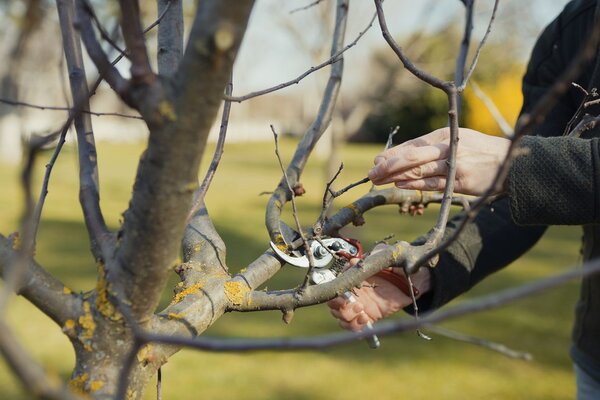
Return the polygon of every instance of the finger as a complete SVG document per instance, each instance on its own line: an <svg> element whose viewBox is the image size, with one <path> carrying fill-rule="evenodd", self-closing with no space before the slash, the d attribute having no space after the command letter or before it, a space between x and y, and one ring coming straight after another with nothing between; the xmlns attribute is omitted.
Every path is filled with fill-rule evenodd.
<svg viewBox="0 0 600 400"><path fill-rule="evenodd" d="M355 303L342 308L334 309L330 309L330 313L336 318L340 320L349 322L356 318L359 314L363 313L363 308L361 304Z"/></svg>
<svg viewBox="0 0 600 400"><path fill-rule="evenodd" d="M402 189L418 190L429 191L441 191L445 188L447 180L445 176L435 176L426 178L414 180L402 181L396 181L395 186Z"/></svg>
<svg viewBox="0 0 600 400"><path fill-rule="evenodd" d="M349 303L347 300L341 297L337 297L327 302L328 307L332 309L339 309L344 307L348 305Z"/></svg>
<svg viewBox="0 0 600 400"><path fill-rule="evenodd" d="M399 182L400 181L410 181L423 179L435 176L447 176L448 168L447 160L437 160L420 165L401 172L396 174L391 175L382 180L381 179L382 184Z"/></svg>
<svg viewBox="0 0 600 400"><path fill-rule="evenodd" d="M397 153L396 157L389 158L375 166L368 172L368 176L374 184L383 184L391 182L390 177L406 171L415 167L435 161L445 159L448 153L448 145L444 144L421 147L408 147Z"/></svg>
<svg viewBox="0 0 600 400"><path fill-rule="evenodd" d="M447 142L449 142L449 128L441 128L422 136L405 142L401 144L385 150L377 155L374 160L374 164L376 165L390 158L396 157L398 153L402 152L408 147L416 147L431 146Z"/></svg>
<svg viewBox="0 0 600 400"><path fill-rule="evenodd" d="M358 318L356 318L350 321L339 321L339 325L344 329L349 330L354 332L358 332L363 331L366 327L366 323L361 323Z"/></svg>

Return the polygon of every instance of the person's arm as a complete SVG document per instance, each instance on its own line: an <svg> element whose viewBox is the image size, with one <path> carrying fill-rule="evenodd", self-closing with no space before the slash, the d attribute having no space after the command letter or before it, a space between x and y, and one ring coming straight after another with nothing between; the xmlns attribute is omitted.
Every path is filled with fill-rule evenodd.
<svg viewBox="0 0 600 400"><path fill-rule="evenodd" d="M470 288L486 276L515 260L537 242L545 230L544 226L517 226L512 218L508 199L502 199L480 212L474 221L469 224L462 235L442 254L436 267L430 270L423 270L429 275L428 280L430 290L425 292L419 300L420 309L425 311L437 308ZM577 0L566 5L565 9L544 31L535 45L523 82L524 103L521 114L529 112L540 98L557 79L585 41L593 19L594 0ZM546 136L560 136L581 101L582 95L576 88L570 88L568 92L560 99L541 124L536 127L534 133ZM354 321L352 328L356 330L361 328L365 325L356 323L359 313L368 308L368 297L364 297L354 306L336 301L332 313L339 318L342 325L347 327L350 322ZM585 87L591 79L591 68L576 82ZM446 235L452 234L458 222L454 219L448 225ZM509 186L517 183L509 178ZM524 216L523 221L534 222L529 220ZM464 145L464 139L459 146ZM401 299L405 305L406 299Z"/></svg>

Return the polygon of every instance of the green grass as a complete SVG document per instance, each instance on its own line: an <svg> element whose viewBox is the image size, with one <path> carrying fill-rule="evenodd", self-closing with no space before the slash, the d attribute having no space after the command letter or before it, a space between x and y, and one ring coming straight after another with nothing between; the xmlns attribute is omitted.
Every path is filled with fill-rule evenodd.
<svg viewBox="0 0 600 400"><path fill-rule="evenodd" d="M333 399L366 398L457 399L470 398L503 399L561 399L573 397L574 387L568 351L572 314L578 291L578 283L570 283L559 288L499 309L451 321L445 326L473 335L501 342L513 348L531 352L536 359L532 362L508 359L491 351L439 337L428 343L410 333L383 339L381 350L371 351L363 342L318 352L268 352L248 354L223 354L183 351L175 355L163 369L163 399ZM270 143L229 144L207 200L209 210L228 247L227 260L232 271L242 268L267 249L268 239L263 221L265 204L268 198L257 194L273 189L281 175ZM74 147L67 146L56 165L39 235L37 261L75 290L88 290L95 285L95 269L77 201L77 168ZM551 228L541 242L525 257L481 284L457 302L558 272L576 263L580 240L580 228ZM27 349L49 370L63 377L68 377L74 358L69 342L52 322L21 298L15 298L10 305L8 319ZM242 336L252 337L308 335L335 332L339 329L324 305L297 311L292 325L284 325L276 312L225 315L208 330L207 335ZM100 144L99 151L102 204L106 220L115 228L128 204L136 163L143 146L128 144ZM432 226L437 211L433 206L424 217L415 218L399 215L396 207L385 207L366 214L367 226L351 229L347 234L361 239L366 245L392 232L402 240L411 240ZM17 229L22 201L17 181L18 169L4 164L0 169L0 232L5 235ZM305 224L311 223L319 211L324 179L322 162L312 160L303 179L308 194L299 199L300 217ZM364 176L378 147L366 146L349 146L342 152L346 167L340 179L340 185L352 182ZM5 365L0 361L1 399L29 399ZM294 286L302 277L301 271L286 267L268 286L272 288ZM366 189L360 186L335 203L341 207ZM283 159L289 160L294 147L288 140L282 142ZM49 154L43 154L37 168L39 178ZM153 389L149 388L146 398L154 398ZM164 301L171 295L167 290Z"/></svg>

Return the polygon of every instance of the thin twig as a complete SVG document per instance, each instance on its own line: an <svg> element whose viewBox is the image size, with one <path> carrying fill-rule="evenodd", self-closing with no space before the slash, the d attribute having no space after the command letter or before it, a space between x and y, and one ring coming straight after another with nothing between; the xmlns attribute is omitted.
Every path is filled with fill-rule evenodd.
<svg viewBox="0 0 600 400"><path fill-rule="evenodd" d="M407 56L404 51L396 42L388 29L382 5L382 0L374 0L376 8L381 32L385 40L400 60L406 69L419 79L435 87L445 91L451 86L451 82L446 82L418 68Z"/></svg>
<svg viewBox="0 0 600 400"><path fill-rule="evenodd" d="M317 236L321 234L322 228L328 213L330 207L333 201L333 192L331 188L332 185L342 171L344 167L344 163L341 163L337 171L331 179L327 183L323 194L322 205L321 211L316 223L314 225L313 229Z"/></svg>
<svg viewBox="0 0 600 400"><path fill-rule="evenodd" d="M457 89L460 93L464 90L470 78L474 71L480 56L481 51L487 40L491 31L493 23L495 19L499 3L499 0L495 0L494 6L486 32L483 37L479 44L472 62L470 67L459 87Z"/></svg>
<svg viewBox="0 0 600 400"><path fill-rule="evenodd" d="M592 116L587 114L583 116L583 117L576 127L572 131L568 133L568 136L575 137L579 137L585 132L594 129L600 122L600 116Z"/></svg>
<svg viewBox="0 0 600 400"><path fill-rule="evenodd" d="M156 387L157 393L157 400L161 400L162 398L162 368L158 368L157 375L157 383Z"/></svg>
<svg viewBox="0 0 600 400"><path fill-rule="evenodd" d="M303 79L314 72L334 63L341 59L342 54L352 47L355 46L362 37L372 26L377 15L374 15L371 19L368 25L364 30L360 32L356 39L342 49L338 51L327 60L320 64L312 67L294 79L263 90L252 92L242 96L224 96L224 99L235 102L242 102L246 100L273 92L299 83Z"/></svg>
<svg viewBox="0 0 600 400"><path fill-rule="evenodd" d="M0 103L7 104L7 105L24 107L47 111L62 111L73 112L76 110L72 107L58 106L53 106L39 105L26 102L8 99L4 98L0 98ZM107 116L120 117L125 118L142 120L143 118L140 116L133 115L114 112L97 112L89 110L79 110L79 113L88 114L98 117Z"/></svg>
<svg viewBox="0 0 600 400"><path fill-rule="evenodd" d="M368 182L370 181L369 177L367 177L360 179L360 180L350 184L343 188L338 191L333 192L331 193L333 198L336 198L340 196L349 190L355 187Z"/></svg>
<svg viewBox="0 0 600 400"><path fill-rule="evenodd" d="M509 358L520 359L527 361L533 360L533 356L527 352L523 352L511 349L503 344L487 340L470 335L468 335L445 328L441 326L433 325L425 326L425 329L441 336L454 340L479 346L499 353Z"/></svg>
<svg viewBox="0 0 600 400"><path fill-rule="evenodd" d="M390 149L393 145L393 140L394 136L398 133L400 127L398 125L391 130L389 134L385 145L384 150L386 150Z"/></svg>
<svg viewBox="0 0 600 400"><path fill-rule="evenodd" d="M299 289L300 292L307 287L310 281L310 276L315 264L313 255L310 250L310 246L306 238L299 220L294 191L289 181L286 170L279 152L278 136L272 124L270 127L274 136L275 148L275 152L286 183L291 194L291 200L293 216L296 224L297 230L302 240L306 255L309 262L309 266L303 282Z"/></svg>
<svg viewBox="0 0 600 400"><path fill-rule="evenodd" d="M415 321L419 321L420 317L419 316L419 311L418 304L416 300L415 290L414 289L414 285L412 281L411 276L407 274L406 277L409 284L410 295L413 307L414 313L414 317ZM430 341L431 339L432 338L427 335L426 335L419 329L417 329L416 332L419 337L425 340Z"/></svg>
<svg viewBox="0 0 600 400"><path fill-rule="evenodd" d="M597 97L598 95L597 90L593 89L589 92L580 85L574 82L571 82L571 85L579 90L584 96L578 107L578 108L569 121L566 125L563 132L563 136L569 135L572 130L572 128L575 123L581 116L583 112L587 107L586 104L590 104L590 99Z"/></svg>
<svg viewBox="0 0 600 400"><path fill-rule="evenodd" d="M228 126L231 107L231 101L224 101L223 111L218 139L213 159L208 170L201 186L200 187L200 196L203 200L210 185L218 167L222 156L224 152L224 147ZM230 95L233 90L233 80L230 81L225 90L226 95Z"/></svg>
<svg viewBox="0 0 600 400"><path fill-rule="evenodd" d="M321 3L324 0L316 0L311 3L305 6L296 8L297 9L293 9L288 13L291 14L295 13L297 12L306 10L315 6Z"/></svg>
<svg viewBox="0 0 600 400"><path fill-rule="evenodd" d="M454 81L457 83L463 82L465 71L466 60L467 58L470 45L471 37L473 26L473 13L475 0L463 0L465 7L465 24L463 38L461 42L460 49L456 62L455 73L455 77ZM459 93L459 100L458 107L459 113L462 109L462 97Z"/></svg>
<svg viewBox="0 0 600 400"><path fill-rule="evenodd" d="M91 5L87 0L84 3L101 36L108 43L123 56L127 58L127 54L125 49L121 49L111 37L108 33L104 28L102 24L94 10Z"/></svg>

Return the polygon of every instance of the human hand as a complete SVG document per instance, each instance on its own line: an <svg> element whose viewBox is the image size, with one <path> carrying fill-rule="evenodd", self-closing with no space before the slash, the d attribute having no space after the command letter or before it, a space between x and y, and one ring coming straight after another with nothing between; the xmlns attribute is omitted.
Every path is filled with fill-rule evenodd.
<svg viewBox="0 0 600 400"><path fill-rule="evenodd" d="M393 314L412 303L412 299L404 293L396 286L384 278L373 276L363 282L360 288L353 291L356 302L351 302L340 296L331 300L327 303L333 316L338 319L342 328L357 332L363 330L369 322L374 322ZM428 268L421 268L412 277L413 283L421 295L430 290L430 273ZM351 259L350 265L356 264L360 259ZM400 269L395 269L395 273L402 273Z"/></svg>
<svg viewBox="0 0 600 400"><path fill-rule="evenodd" d="M369 177L374 184L379 185L393 182L398 188L420 190L439 191L444 189L448 170L449 142L450 133L448 128L442 128L384 151L375 157L374 166L369 172ZM497 172L504 160L510 144L510 140L503 138L486 135L474 130L459 127L459 141L456 162L455 192L472 195L481 195L490 187Z"/></svg>

